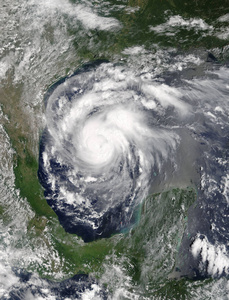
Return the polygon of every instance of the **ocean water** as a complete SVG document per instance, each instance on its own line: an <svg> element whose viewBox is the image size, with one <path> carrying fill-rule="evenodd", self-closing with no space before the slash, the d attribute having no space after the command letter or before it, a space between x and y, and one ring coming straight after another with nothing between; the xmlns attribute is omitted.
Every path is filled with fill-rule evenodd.
<svg viewBox="0 0 229 300"><path fill-rule="evenodd" d="M0 137L0 241L0 299L228 299L229 250L228 221L229 188L228 161L229 71L228 67L229 11L227 1L214 2L144 1L43 1L31 0L14 2L7 0L0 7L1 38L0 51Z"/></svg>

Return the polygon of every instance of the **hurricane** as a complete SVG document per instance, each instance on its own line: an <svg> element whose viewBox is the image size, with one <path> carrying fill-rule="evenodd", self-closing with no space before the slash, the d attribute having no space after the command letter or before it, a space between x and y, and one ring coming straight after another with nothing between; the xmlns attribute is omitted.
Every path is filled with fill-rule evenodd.
<svg viewBox="0 0 229 300"><path fill-rule="evenodd" d="M162 180L166 177L165 165L169 163L172 169L176 170L175 154L180 138L176 132L158 120L159 113L164 114L169 106L176 110L179 116L181 110L185 110L185 105L178 100L173 104L166 102L166 92L160 96L157 89L157 84L149 90L143 78L135 76L121 66L115 66L107 62L98 62L93 64L88 64L75 74L51 88L46 98L46 129L41 144L41 163L40 178L46 188L46 198L51 206L57 213L65 229L79 234L86 241L108 236L128 227L135 221L134 214L154 184L153 174ZM67 214L68 218L61 218L61 214ZM171 93L170 89L167 93Z"/></svg>

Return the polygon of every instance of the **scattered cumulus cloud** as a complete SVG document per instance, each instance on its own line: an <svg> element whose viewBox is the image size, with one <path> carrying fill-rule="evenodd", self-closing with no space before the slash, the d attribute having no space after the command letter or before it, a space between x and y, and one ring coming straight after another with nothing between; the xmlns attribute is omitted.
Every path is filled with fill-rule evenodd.
<svg viewBox="0 0 229 300"><path fill-rule="evenodd" d="M39 2L39 7L43 12L43 10L52 14L57 11L62 14L65 14L72 18L81 22L85 28L92 29L96 29L108 31L113 29L120 28L121 26L120 22L116 19L112 17L107 17L99 16L95 10L88 6L81 4L75 4L77 5L72 4L68 1L55 0L55 1L49 0L51 1L45 1L43 0ZM37 1L34 2L37 4Z"/></svg>
<svg viewBox="0 0 229 300"><path fill-rule="evenodd" d="M196 259L200 259L200 261L199 265L200 271L206 271L208 276L219 276L223 275L223 273L229 274L229 257L228 252L225 245L223 244L216 244L214 245L209 242L207 237L202 235L198 234L194 242L191 247L191 252L194 258Z"/></svg>
<svg viewBox="0 0 229 300"><path fill-rule="evenodd" d="M195 18L185 19L178 15L174 15L176 16L170 16L167 22L161 24L156 26L150 26L150 31L153 31L159 34L162 33L168 35L174 35L176 34L178 29L181 28L188 30L192 30L193 28L196 32L203 31L208 31L208 35L212 32L213 28L213 26L207 24L204 20L197 18Z"/></svg>

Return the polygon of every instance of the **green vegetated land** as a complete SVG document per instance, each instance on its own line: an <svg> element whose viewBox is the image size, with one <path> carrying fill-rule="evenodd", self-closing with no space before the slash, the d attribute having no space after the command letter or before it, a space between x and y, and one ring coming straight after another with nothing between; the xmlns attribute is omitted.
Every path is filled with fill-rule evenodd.
<svg viewBox="0 0 229 300"><path fill-rule="evenodd" d="M186 228L187 217L189 208L195 201L197 196L196 192L193 188L179 189L178 188L148 196L142 204L140 220L137 225L119 241L115 247L115 251L121 256L123 255L127 256L126 263L127 274L132 278L133 286L139 286L142 290L143 295L148 297L157 296L170 297L167 299L172 299L173 294L172 287L176 293L184 294L175 287L179 285L182 286L182 283L175 280L167 280L173 271L182 257L179 257L179 249L182 238ZM163 290L169 287L168 292Z"/></svg>
<svg viewBox="0 0 229 300"><path fill-rule="evenodd" d="M92 59L101 58L113 59L117 54L122 52L125 48L135 46L143 46L150 51L154 51L159 48L175 48L180 51L200 48L209 50L213 48L217 47L224 52L223 49L228 46L228 39L220 39L214 32L210 33L207 28L202 30L194 26L171 25L170 29L166 28L159 32L149 29L167 22L170 16L180 16L185 20L202 19L206 24L215 28L221 28L226 25L218 20L219 17L229 12L229 0L216 2L212 0L210 1L203 1L195 0L191 1L171 0L142 0L116 1L112 0L106 2L105 8L114 5L123 5L127 9L138 7L138 10L126 11L124 8L120 9L109 10L109 17L114 17L120 21L121 27L113 32L94 30L82 31L80 38L77 33L78 28L73 28L69 23L69 33L74 39L75 48L82 58ZM218 59L222 60L223 56L219 55ZM77 1L72 0L73 4ZM226 53L227 59L229 55ZM167 31L172 29L172 32Z"/></svg>
<svg viewBox="0 0 229 300"><path fill-rule="evenodd" d="M14 160L15 186L20 190L20 195L27 198L32 208L38 216L53 217L57 216L47 204L43 196L43 192L39 183L37 175L38 165L38 157L35 156L33 149L39 147L39 145L35 145L34 136L27 117L23 107L21 104L21 97L23 89L23 82L13 87L11 74L9 74L1 90L1 102L3 106L3 113L8 116L8 120L5 119L4 126L10 138L14 151L15 149Z"/></svg>

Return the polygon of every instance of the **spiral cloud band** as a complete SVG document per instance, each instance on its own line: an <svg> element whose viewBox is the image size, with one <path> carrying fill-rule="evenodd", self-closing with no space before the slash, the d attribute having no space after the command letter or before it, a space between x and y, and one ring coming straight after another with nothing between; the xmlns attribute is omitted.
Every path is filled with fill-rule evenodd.
<svg viewBox="0 0 229 300"><path fill-rule="evenodd" d="M147 195L153 183L153 177L162 174L166 177L164 165L168 162L175 165L174 154L180 139L178 134L159 122L159 117L166 116L166 111L171 108L176 110L178 114L185 109L178 98L169 87L161 86L161 94L159 98L157 83L151 85L140 76L135 76L122 67L103 62L86 65L69 78L62 80L51 88L46 97L46 118L47 126L41 141L40 156L39 178L45 189L45 195L48 202L57 214L61 223L66 231L77 233L87 242L101 237L106 237L127 227L133 222L133 213ZM173 105L167 100L174 98Z"/></svg>

